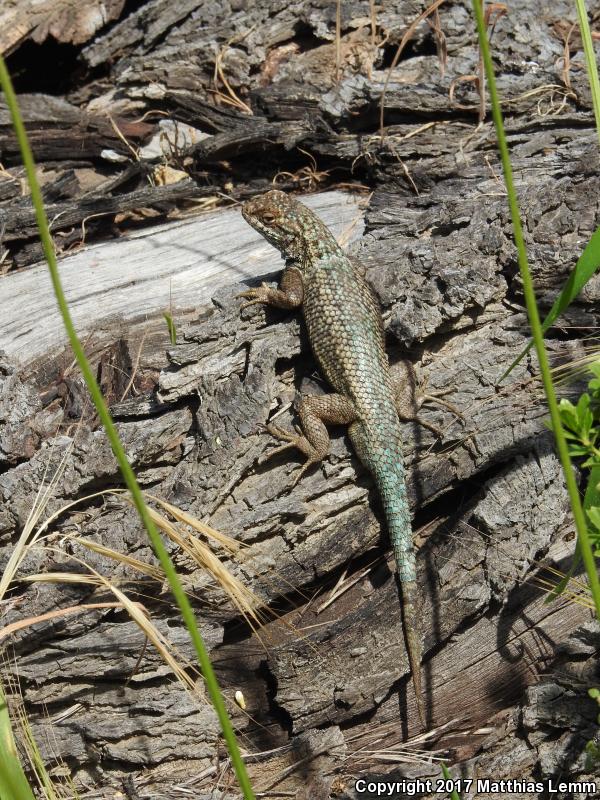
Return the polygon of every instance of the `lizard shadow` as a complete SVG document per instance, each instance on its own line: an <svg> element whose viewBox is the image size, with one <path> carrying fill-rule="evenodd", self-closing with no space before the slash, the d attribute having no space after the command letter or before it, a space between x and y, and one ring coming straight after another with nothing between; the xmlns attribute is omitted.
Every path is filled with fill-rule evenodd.
<svg viewBox="0 0 600 800"><path fill-rule="evenodd" d="M561 643L552 632L555 628L544 629L544 620L553 614L535 612L543 597L541 588L531 581L531 567L524 577L513 578L514 584L506 589L507 576L501 564L507 561L510 576L511 566L526 558L528 564L536 564L526 530L521 532L517 550L511 540L478 528L477 518L471 519L479 503L496 485L495 479L510 470L518 453L530 454L539 464L539 453L545 449L538 437L537 444L528 437L519 441L517 445L495 454L493 461L480 467L482 471L459 483L455 489L428 503L415 517L415 528L435 519L437 513L442 521L420 550L418 564L427 576L424 588L429 594L432 616L431 641L425 644L429 659L447 645L451 637L464 634L484 616L493 622L493 640L479 650L475 639L468 647L474 646L460 669L481 675L483 681L473 688L473 701L468 712L472 725L485 720L492 709L498 711L521 701L534 673L544 672L554 662ZM449 678L454 673L460 683L459 672L446 671ZM526 633L529 639L526 646L520 640ZM494 660L493 678L487 678ZM428 700L432 695L432 685L428 683ZM523 480L523 492L528 484Z"/></svg>

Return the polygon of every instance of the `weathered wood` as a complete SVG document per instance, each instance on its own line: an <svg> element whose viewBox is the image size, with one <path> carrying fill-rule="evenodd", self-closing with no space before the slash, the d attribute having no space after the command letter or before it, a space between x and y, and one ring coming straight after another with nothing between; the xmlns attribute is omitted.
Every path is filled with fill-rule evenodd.
<svg viewBox="0 0 600 800"><path fill-rule="evenodd" d="M0 14L0 53L4 56L30 36L36 43L41 43L50 35L62 42L81 44L89 40L95 32L111 20L118 18L126 0L57 0L26 0L26 2L15 2L7 0Z"/></svg>
<svg viewBox="0 0 600 800"><path fill-rule="evenodd" d="M278 271L280 264L277 254L244 223L237 208L197 217L193 220L149 228L127 238L85 249L60 261L61 279L79 335L83 338L117 320L119 325L159 316L171 308L177 324L177 313L206 306L219 288ZM24 271L7 273L2 280L2 294L0 298L0 340L6 354L23 366L42 356L58 352L64 346L65 338L62 321L57 311L46 264L40 264ZM307 198L307 203L319 213L336 234L352 241L362 232L362 215L355 200L340 191ZM14 301L19 297L27 306L27 314L23 314L23 305Z"/></svg>
<svg viewBox="0 0 600 800"><path fill-rule="evenodd" d="M116 118L113 126L105 116L87 113L60 99L46 95L19 95L19 103L35 158L39 161L70 161L76 159L80 161L100 156L101 151L109 148L125 156L132 156L124 138L134 144L152 131L149 125ZM4 161L20 163L20 150L12 128L9 111L3 100L0 104L0 151Z"/></svg>

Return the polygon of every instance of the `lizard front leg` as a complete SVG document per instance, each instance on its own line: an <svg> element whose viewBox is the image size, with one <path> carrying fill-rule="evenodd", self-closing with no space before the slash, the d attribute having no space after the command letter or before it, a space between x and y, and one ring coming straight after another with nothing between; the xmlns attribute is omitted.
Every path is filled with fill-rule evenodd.
<svg viewBox="0 0 600 800"><path fill-rule="evenodd" d="M263 282L260 287L252 288L239 294L238 297L249 298L249 302L243 304L240 310L256 304L266 304L285 309L293 309L301 306L304 298L304 287L301 272L297 267L287 267L283 271L278 289L274 289Z"/></svg>
<svg viewBox="0 0 600 800"><path fill-rule="evenodd" d="M304 473L314 464L322 460L329 453L330 439L325 423L347 425L351 424L356 418L356 412L350 400L341 394L328 394L330 395L305 396L301 399L298 409L301 424L301 428L297 427L295 435L273 424L267 426L268 431L277 438L286 442L268 454L267 459L283 451L294 447L300 450L306 457L306 462L299 471L292 485L295 486Z"/></svg>

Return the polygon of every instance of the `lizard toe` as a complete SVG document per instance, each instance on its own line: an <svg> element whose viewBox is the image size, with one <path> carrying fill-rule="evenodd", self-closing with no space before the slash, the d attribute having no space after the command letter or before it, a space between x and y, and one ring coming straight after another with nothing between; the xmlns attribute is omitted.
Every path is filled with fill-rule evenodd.
<svg viewBox="0 0 600 800"><path fill-rule="evenodd" d="M287 431L284 429L273 423L268 423L267 428L268 432L277 439L281 441L292 443L296 443L299 438L298 434Z"/></svg>
<svg viewBox="0 0 600 800"><path fill-rule="evenodd" d="M257 463L260 465L265 463L278 454L285 451L296 447L295 441L290 441L275 448L271 450L267 453L263 455L259 458Z"/></svg>
<svg viewBox="0 0 600 800"><path fill-rule="evenodd" d="M320 461L320 459L315 457L309 457L303 465L298 469L294 478L291 484L290 489L294 489L307 470Z"/></svg>

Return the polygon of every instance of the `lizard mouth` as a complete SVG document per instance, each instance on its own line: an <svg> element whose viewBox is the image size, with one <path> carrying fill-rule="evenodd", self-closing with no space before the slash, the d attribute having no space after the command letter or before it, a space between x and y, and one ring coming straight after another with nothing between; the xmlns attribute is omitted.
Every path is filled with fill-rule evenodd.
<svg viewBox="0 0 600 800"><path fill-rule="evenodd" d="M253 224L253 218L251 213L251 209L249 207L249 203L247 202L241 206L241 212L243 217L248 223Z"/></svg>

